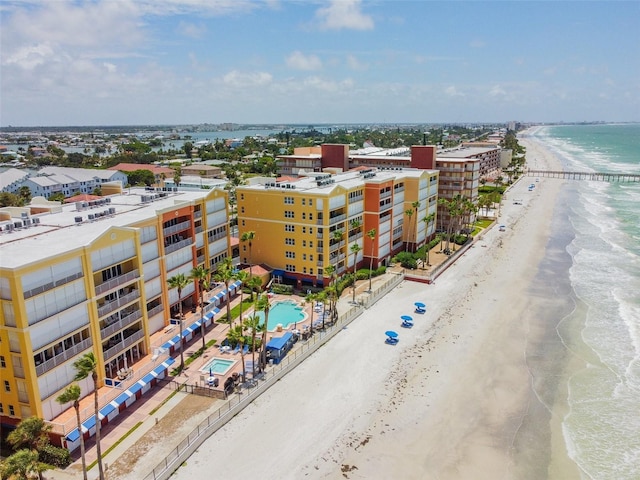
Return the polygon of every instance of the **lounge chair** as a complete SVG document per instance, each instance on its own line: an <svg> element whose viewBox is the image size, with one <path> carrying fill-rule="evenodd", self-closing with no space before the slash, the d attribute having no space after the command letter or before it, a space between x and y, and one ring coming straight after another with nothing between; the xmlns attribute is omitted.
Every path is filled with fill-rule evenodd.
<svg viewBox="0 0 640 480"><path fill-rule="evenodd" d="M401 324L402 327L405 328L411 328L413 327L413 323L412 322L404 321Z"/></svg>
<svg viewBox="0 0 640 480"><path fill-rule="evenodd" d="M387 338L385 341L386 344L392 345L396 345L398 342L399 341L398 338L387 337Z"/></svg>
<svg viewBox="0 0 640 480"><path fill-rule="evenodd" d="M425 308L417 307L416 306L415 313L422 314L426 313L426 309Z"/></svg>
<svg viewBox="0 0 640 480"><path fill-rule="evenodd" d="M245 344L243 348L243 354L246 355L249 351L249 345L247 344Z"/></svg>
<svg viewBox="0 0 640 480"><path fill-rule="evenodd" d="M237 354L240 350L241 348L239 343L233 351L233 354Z"/></svg>

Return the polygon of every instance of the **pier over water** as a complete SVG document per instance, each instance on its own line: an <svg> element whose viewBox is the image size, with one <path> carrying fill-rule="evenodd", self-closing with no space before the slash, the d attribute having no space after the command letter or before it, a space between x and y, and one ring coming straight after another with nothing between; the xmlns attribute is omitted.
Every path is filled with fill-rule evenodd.
<svg viewBox="0 0 640 480"><path fill-rule="evenodd" d="M586 180L595 181L618 182L623 182L627 183L632 182L640 182L640 174L616 173L588 172L557 171L543 170L534 170L530 169L525 173L529 176L564 179L569 180Z"/></svg>

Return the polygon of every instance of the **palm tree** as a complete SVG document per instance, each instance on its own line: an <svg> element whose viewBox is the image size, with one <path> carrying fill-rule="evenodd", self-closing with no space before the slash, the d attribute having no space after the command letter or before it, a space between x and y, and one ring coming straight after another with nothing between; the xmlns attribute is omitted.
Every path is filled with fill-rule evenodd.
<svg viewBox="0 0 640 480"><path fill-rule="evenodd" d="M375 243L375 239L377 235L377 233L376 229L371 229L366 233L367 237L371 240L371 255L370 259L369 278L369 292L373 291L372 290L372 276L373 260Z"/></svg>
<svg viewBox="0 0 640 480"><path fill-rule="evenodd" d="M14 449L25 446L34 451L40 450L43 446L49 443L48 433L53 428L42 419L34 416L35 417L29 417L21 421L15 429L8 434L7 439Z"/></svg>
<svg viewBox="0 0 640 480"><path fill-rule="evenodd" d="M241 355L242 369L242 378L243 384L246 380L245 375L244 344L245 344L244 330L244 326L242 322L241 322L234 327L229 329L226 337L231 345L235 345L239 347L239 351Z"/></svg>
<svg viewBox="0 0 640 480"><path fill-rule="evenodd" d="M409 218L409 225L407 235L407 251L409 251L409 247L411 236L411 229L412 223L413 209L408 209L404 212Z"/></svg>
<svg viewBox="0 0 640 480"><path fill-rule="evenodd" d="M208 288L209 284L208 280L210 276L210 272L209 269L202 266L197 266L191 270L190 278L197 284L200 298L200 309L201 317L200 315L201 327L202 345L203 355L206 348L204 313L204 290Z"/></svg>
<svg viewBox="0 0 640 480"><path fill-rule="evenodd" d="M353 277L353 298L352 302L355 304L356 282L356 276L357 256L358 254L362 249L358 243L354 243L351 247L350 249L353 254L354 254Z"/></svg>
<svg viewBox="0 0 640 480"><path fill-rule="evenodd" d="M92 351L83 355L72 364L76 372L74 380L78 382L85 379L90 375L93 381L94 391L94 410L96 430L96 450L99 473L99 479L104 480L104 474L101 451L100 440L100 426L98 396L98 364L95 356Z"/></svg>
<svg viewBox="0 0 640 480"><path fill-rule="evenodd" d="M241 242L248 242L249 250L249 275L251 278L252 274L252 242L255 238L256 231L247 231L242 234L241 239L240 237Z"/></svg>
<svg viewBox="0 0 640 480"><path fill-rule="evenodd" d="M180 371L182 372L184 368L183 343L183 319L182 296L182 292L185 287L189 284L189 280L183 273L177 274L169 278L167 281L168 284L171 289L176 288L178 295L179 317L179 325L180 331L179 335L180 339L180 358L181 362L180 367Z"/></svg>
<svg viewBox="0 0 640 480"><path fill-rule="evenodd" d="M255 378L255 355L256 349L257 333L261 331L261 320L259 316L254 313L253 315L249 315L245 320L244 325L248 330L251 336L251 342L252 364L252 378Z"/></svg>
<svg viewBox="0 0 640 480"><path fill-rule="evenodd" d="M414 218L417 224L417 217L418 210L420 206L420 202L421 201L417 200L411 203L411 205L413 209L413 213L416 215ZM417 225L416 225L411 231L414 238L413 245L414 245L413 250L415 253L417 245L417 240L416 236L417 234L416 229L417 231ZM411 216L410 219L411 221Z"/></svg>
<svg viewBox="0 0 640 480"><path fill-rule="evenodd" d="M83 479L87 480L87 471L85 455L85 450L84 437L82 433L79 406L79 401L81 394L80 386L76 383L75 383L68 386L56 399L57 402L63 405L70 402L73 402L73 407L76 414L77 427L80 439L80 449L82 465Z"/></svg>
<svg viewBox="0 0 640 480"><path fill-rule="evenodd" d="M330 298L330 311L332 315L332 318L334 318L334 311L336 307L337 300L335 300L337 290L334 285L334 278L336 269L333 265L329 265L324 268L324 274L329 277L329 284L326 288L329 294Z"/></svg>
<svg viewBox="0 0 640 480"><path fill-rule="evenodd" d="M435 219L435 213L433 212L423 218L422 221L425 222L426 226L426 230L425 235L426 233L425 250L425 257L424 261L426 262L427 266L430 266L429 254L430 248L429 249L428 235L429 224Z"/></svg>
<svg viewBox="0 0 640 480"><path fill-rule="evenodd" d="M263 370L265 369L267 364L266 353L266 340L268 329L268 319L270 307L270 300L268 294L262 294L258 299L256 303L256 308L265 312L264 316L264 320L262 334L261 366L262 366Z"/></svg>
<svg viewBox="0 0 640 480"><path fill-rule="evenodd" d="M259 292L259 291L262 286L262 280L263 279L258 276L253 276L248 279L247 284L251 291L251 298L252 302L254 300L253 298L254 292Z"/></svg>
<svg viewBox="0 0 640 480"><path fill-rule="evenodd" d="M28 480L33 478L33 474L37 474L38 478L42 479L42 473L52 467L39 461L39 452L27 449L21 449L14 454L8 457L4 461L0 462L0 478L4 479L23 480Z"/></svg>
<svg viewBox="0 0 640 480"><path fill-rule="evenodd" d="M230 302L230 295L229 286L234 277L233 270L232 260L230 257L226 257L221 264L219 264L216 272L214 278L216 281L224 283L226 292L225 296L226 298L227 320L229 323L231 329L232 325L233 327L232 322Z"/></svg>
<svg viewBox="0 0 640 480"><path fill-rule="evenodd" d="M243 304L243 289L246 283L249 278L249 274L244 271L238 271L234 276L235 279L241 283L240 287L240 307L239 320L242 324Z"/></svg>
<svg viewBox="0 0 640 480"><path fill-rule="evenodd" d="M311 305L310 332L311 335L313 335L313 318L314 314L315 306L314 304L317 297L315 293L310 293L305 296L305 302Z"/></svg>

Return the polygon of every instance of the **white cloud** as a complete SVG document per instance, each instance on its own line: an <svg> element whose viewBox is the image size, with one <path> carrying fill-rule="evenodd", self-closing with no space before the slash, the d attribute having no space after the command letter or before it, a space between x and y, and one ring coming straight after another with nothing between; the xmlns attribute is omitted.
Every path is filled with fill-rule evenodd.
<svg viewBox="0 0 640 480"><path fill-rule="evenodd" d="M361 0L331 0L328 6L321 8L316 12L316 18L320 19L320 29L333 30L347 29L358 30L371 30L375 27L372 17L361 12Z"/></svg>
<svg viewBox="0 0 640 480"><path fill-rule="evenodd" d="M46 43L39 43L41 44L20 47L15 51L7 56L3 64L21 68L27 70L31 70L44 63L53 56L54 52L50 44Z"/></svg>
<svg viewBox="0 0 640 480"><path fill-rule="evenodd" d="M194 39L201 39L205 34L207 30L205 26L201 24L197 25L193 23L181 21L178 25L177 32L182 35Z"/></svg>
<svg viewBox="0 0 640 480"><path fill-rule="evenodd" d="M447 95L453 97L463 97L466 95L458 90L455 86L447 86L444 91Z"/></svg>
<svg viewBox="0 0 640 480"><path fill-rule="evenodd" d="M495 85L489 90L489 95L495 97L501 96L502 97L506 95L507 94L505 90L499 85Z"/></svg>
<svg viewBox="0 0 640 480"><path fill-rule="evenodd" d="M233 70L223 76L223 82L227 85L235 87L252 87L268 85L272 82L272 75L266 72L243 73L236 70Z"/></svg>
<svg viewBox="0 0 640 480"><path fill-rule="evenodd" d="M367 64L360 61L353 55L349 54L348 56L347 54L347 63L348 67L352 70L359 71L363 71L368 69L368 65Z"/></svg>
<svg viewBox="0 0 640 480"><path fill-rule="evenodd" d="M315 55L305 55L299 51L293 51L286 59L286 64L291 68L298 70L309 71L320 70L322 67L322 63L320 59Z"/></svg>

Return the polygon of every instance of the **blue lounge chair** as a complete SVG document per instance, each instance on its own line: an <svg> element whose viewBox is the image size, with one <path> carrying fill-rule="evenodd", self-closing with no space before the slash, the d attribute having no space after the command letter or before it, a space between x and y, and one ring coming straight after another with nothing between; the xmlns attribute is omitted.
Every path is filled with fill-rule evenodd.
<svg viewBox="0 0 640 480"><path fill-rule="evenodd" d="M248 353L249 349L249 345L247 344L245 344L243 348L243 354L246 355Z"/></svg>
<svg viewBox="0 0 640 480"><path fill-rule="evenodd" d="M234 354L240 353L239 352L241 348L239 343L233 351L233 355Z"/></svg>
<svg viewBox="0 0 640 480"><path fill-rule="evenodd" d="M402 327L405 328L412 328L413 326L413 322L405 321L404 320L401 324Z"/></svg>

